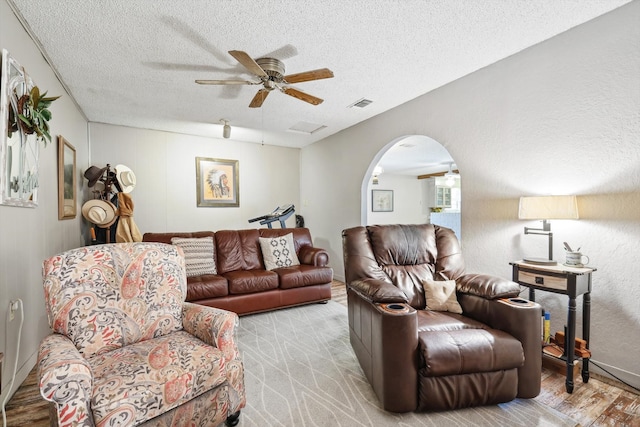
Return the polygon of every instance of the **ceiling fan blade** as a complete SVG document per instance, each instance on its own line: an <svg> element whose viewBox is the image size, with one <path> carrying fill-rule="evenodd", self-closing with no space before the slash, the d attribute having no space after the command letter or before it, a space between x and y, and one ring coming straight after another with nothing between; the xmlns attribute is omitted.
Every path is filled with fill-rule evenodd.
<svg viewBox="0 0 640 427"><path fill-rule="evenodd" d="M317 105L322 103L323 99L313 96L298 90L291 87L281 88L282 92L288 95L309 103L313 105Z"/></svg>
<svg viewBox="0 0 640 427"><path fill-rule="evenodd" d="M252 85L261 84L261 82L255 82L244 80L195 80L196 83L206 85Z"/></svg>
<svg viewBox="0 0 640 427"><path fill-rule="evenodd" d="M329 78L335 77L334 76L333 72L327 68L320 69L294 74L288 75L284 77L284 81L290 84L308 81Z"/></svg>
<svg viewBox="0 0 640 427"><path fill-rule="evenodd" d="M253 74L260 77L268 77L266 73L256 62L253 58L252 58L244 51L233 50L228 52L231 55L248 70Z"/></svg>
<svg viewBox="0 0 640 427"><path fill-rule="evenodd" d="M268 95L270 91L266 89L260 89L256 94L249 105L250 108L257 108L261 107L264 101Z"/></svg>

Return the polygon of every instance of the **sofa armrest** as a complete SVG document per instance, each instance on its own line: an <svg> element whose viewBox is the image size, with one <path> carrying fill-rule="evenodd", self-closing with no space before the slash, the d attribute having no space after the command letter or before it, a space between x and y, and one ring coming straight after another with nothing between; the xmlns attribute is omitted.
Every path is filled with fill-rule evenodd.
<svg viewBox="0 0 640 427"><path fill-rule="evenodd" d="M185 331L196 337L206 343L219 349L223 352L224 356L227 361L239 358L239 352L235 338L236 328L239 323L238 315L234 312L192 303L183 302L183 327Z"/></svg>
<svg viewBox="0 0 640 427"><path fill-rule="evenodd" d="M466 274L456 279L457 291L460 293L475 295L490 300L501 298L517 297L520 292L520 286L514 282L500 277L480 274Z"/></svg>
<svg viewBox="0 0 640 427"><path fill-rule="evenodd" d="M302 246L299 250L298 257L301 264L312 265L318 267L324 267L328 266L329 260L328 252L324 249L308 246Z"/></svg>
<svg viewBox="0 0 640 427"><path fill-rule="evenodd" d="M238 315L233 312L203 305L184 302L182 306L182 326L184 330L206 343L220 349L227 362L227 380L229 384L229 414L235 413L245 406L247 402L247 398L244 386L244 370L236 337L236 329L239 323Z"/></svg>
<svg viewBox="0 0 640 427"><path fill-rule="evenodd" d="M524 365L518 369L518 398L533 398L539 394L541 383L542 345L541 334L542 336L541 323L542 309L539 304L519 298L502 298L489 300L479 296L468 294L459 294L458 299L465 315L481 322L491 327L508 333L520 341L523 348L525 360Z"/></svg>
<svg viewBox="0 0 640 427"><path fill-rule="evenodd" d="M348 284L348 287L352 289L367 301L375 303L408 303L408 299L406 295L403 291L392 284L376 279L367 278L367 279L356 280Z"/></svg>
<svg viewBox="0 0 640 427"><path fill-rule="evenodd" d="M90 405L92 393L93 378L89 363L83 357L72 342L66 337L60 334L53 334L44 338L39 346L37 375L39 380L39 389L43 398L54 403L56 408L58 426L92 426L94 423Z"/></svg>
<svg viewBox="0 0 640 427"><path fill-rule="evenodd" d="M236 338L236 329L239 324L239 316L234 312L192 303L183 302L183 327L185 331L195 336L204 342L221 350L226 360L229 400L229 414L235 413L246 405L246 394L244 382L244 371L243 364Z"/></svg>

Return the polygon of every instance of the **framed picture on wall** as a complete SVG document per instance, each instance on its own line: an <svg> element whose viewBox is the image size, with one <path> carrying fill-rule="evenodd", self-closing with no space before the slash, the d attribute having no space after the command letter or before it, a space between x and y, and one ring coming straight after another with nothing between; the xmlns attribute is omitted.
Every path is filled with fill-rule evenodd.
<svg viewBox="0 0 640 427"><path fill-rule="evenodd" d="M2 49L2 64L0 70L0 204L14 206L34 208L38 206L39 168L39 146L36 134L22 125L19 116L21 108L35 85L23 67L11 56L7 50Z"/></svg>
<svg viewBox="0 0 640 427"><path fill-rule="evenodd" d="M198 157L196 158L197 204L198 207L239 207L239 161L233 160Z"/></svg>
<svg viewBox="0 0 640 427"><path fill-rule="evenodd" d="M75 218L77 213L76 200L76 152L74 147L62 136L58 136L58 216L59 220Z"/></svg>
<svg viewBox="0 0 640 427"><path fill-rule="evenodd" d="M394 204L393 195L393 190L372 190L372 212L393 212L393 202Z"/></svg>

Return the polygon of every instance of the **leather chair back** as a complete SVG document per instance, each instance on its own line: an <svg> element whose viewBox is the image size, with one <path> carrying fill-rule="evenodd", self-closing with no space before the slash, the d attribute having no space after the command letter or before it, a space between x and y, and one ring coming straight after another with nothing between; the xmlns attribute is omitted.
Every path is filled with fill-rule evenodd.
<svg viewBox="0 0 640 427"><path fill-rule="evenodd" d="M353 280L367 278L378 279L397 286L407 295L409 304L416 309L425 309L424 289L422 281L426 279L454 280L464 274L464 263L459 244L454 232L450 229L430 224L418 224L416 225L373 225L348 229L343 232L345 273L347 283Z"/></svg>

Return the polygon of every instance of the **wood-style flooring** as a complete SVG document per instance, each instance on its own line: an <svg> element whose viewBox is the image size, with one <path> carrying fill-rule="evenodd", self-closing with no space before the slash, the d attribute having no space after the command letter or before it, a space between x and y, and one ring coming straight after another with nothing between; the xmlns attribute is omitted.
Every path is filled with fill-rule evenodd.
<svg viewBox="0 0 640 427"><path fill-rule="evenodd" d="M593 375L586 385L577 375L574 392L570 394L565 392L565 376L548 369L543 369L542 382L542 390L539 396L535 398L539 402L551 407L575 420L577 425L585 427L590 426L621 426L640 427L640 395L623 385L603 377ZM42 399L39 392L34 368L27 378L6 406L7 422L7 427L16 427L20 426L39 427L49 426L49 408L48 403ZM346 305L346 292L344 283L335 280L332 287L332 299L337 302Z"/></svg>

